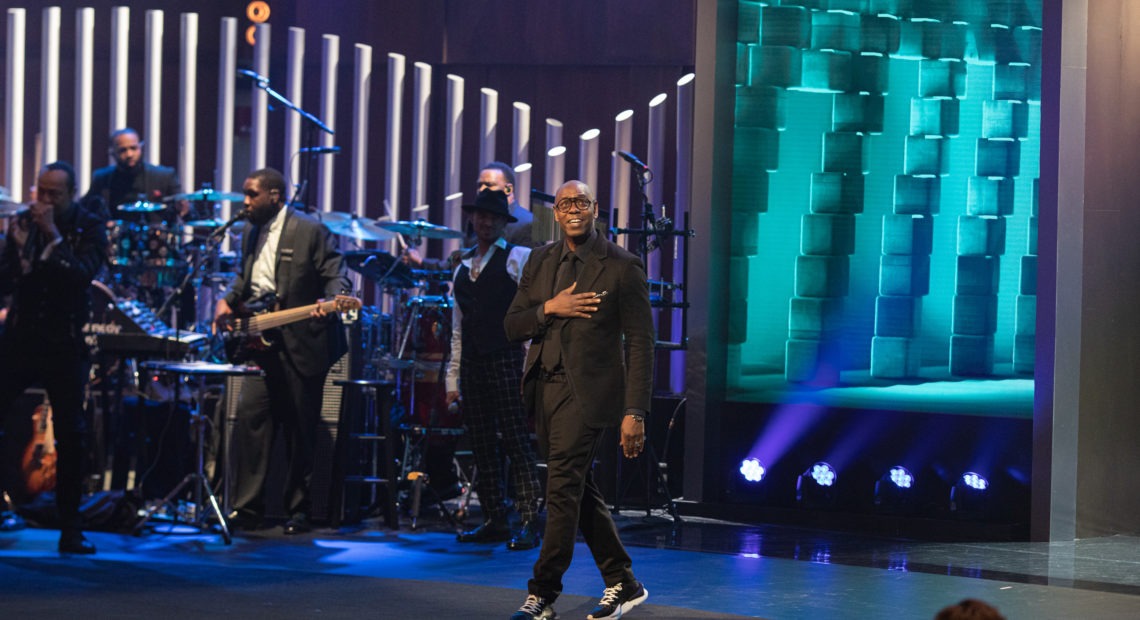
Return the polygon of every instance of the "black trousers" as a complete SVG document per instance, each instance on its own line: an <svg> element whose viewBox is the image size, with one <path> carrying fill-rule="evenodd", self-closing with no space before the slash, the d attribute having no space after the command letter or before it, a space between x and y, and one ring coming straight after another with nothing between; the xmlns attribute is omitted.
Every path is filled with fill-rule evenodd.
<svg viewBox="0 0 1140 620"><path fill-rule="evenodd" d="M283 507L288 515L311 513L310 485L315 466L314 454L325 376L303 377L288 359L284 351L279 348L257 357L256 361L264 373L264 377L250 376L244 378L237 408L233 440L236 456L236 464L233 506L240 514L262 517L265 513L265 488L275 434L279 428L283 435L286 463L286 477L283 498Z"/></svg>
<svg viewBox="0 0 1140 620"><path fill-rule="evenodd" d="M573 397L564 375L558 375L553 380L540 382L536 396L538 407L536 425L540 453L547 459L547 521L541 550L534 568L534 576L528 583L528 592L552 601L562 592L562 577L571 563L577 532L581 532L607 587L634 580L630 558L621 542L604 498L593 478L592 464L604 429L587 427L569 404Z"/></svg>
<svg viewBox="0 0 1140 620"><path fill-rule="evenodd" d="M86 427L83 408L85 387L90 367L81 343L47 344L40 342L22 345L10 338L0 339L0 420L5 425L4 452L5 476L15 475L23 447L16 445L11 431L17 424L10 418L13 403L29 387L38 383L46 390L51 406L57 454L55 494L61 529L81 529L82 521L79 508L82 491L84 442ZM16 489L20 480L0 480L4 489Z"/></svg>

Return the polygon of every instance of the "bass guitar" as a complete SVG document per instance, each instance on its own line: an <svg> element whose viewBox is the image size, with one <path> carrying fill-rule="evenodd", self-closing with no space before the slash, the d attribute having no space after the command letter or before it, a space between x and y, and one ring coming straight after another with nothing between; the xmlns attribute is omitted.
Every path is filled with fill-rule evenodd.
<svg viewBox="0 0 1140 620"><path fill-rule="evenodd" d="M35 495L55 488L56 480L57 456L54 435L51 405L46 401L36 407L33 414L33 437L25 449L21 463L21 470L26 490L29 495Z"/></svg>
<svg viewBox="0 0 1140 620"><path fill-rule="evenodd" d="M236 317L231 331L222 333L225 343L226 358L233 364L241 364L248 360L255 353L269 350L275 344L270 330L296 322L309 319L313 311L318 308L327 313L341 313L359 310L362 306L361 300L351 296L337 295L334 299L305 306Z"/></svg>

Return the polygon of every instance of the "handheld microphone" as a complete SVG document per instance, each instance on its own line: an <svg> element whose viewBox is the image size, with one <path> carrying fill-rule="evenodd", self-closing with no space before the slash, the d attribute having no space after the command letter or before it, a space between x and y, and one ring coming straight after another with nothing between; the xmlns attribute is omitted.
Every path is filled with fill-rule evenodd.
<svg viewBox="0 0 1140 620"><path fill-rule="evenodd" d="M617 151L618 155L636 169L640 174L649 171L649 167L633 154L623 151Z"/></svg>
<svg viewBox="0 0 1140 620"><path fill-rule="evenodd" d="M248 77L252 79L260 84L264 84L269 82L268 78L261 75L251 70L247 69L242 69L240 68L235 71L240 74L244 76Z"/></svg>
<svg viewBox="0 0 1140 620"><path fill-rule="evenodd" d="M240 221L247 219L249 217L249 213L247 210L243 209L233 216L230 220L214 231L211 235L211 237L215 237L220 236L226 232L227 230Z"/></svg>
<svg viewBox="0 0 1140 620"><path fill-rule="evenodd" d="M327 146L325 147L303 147L298 150L299 153L330 154L340 153L342 147L336 146Z"/></svg>

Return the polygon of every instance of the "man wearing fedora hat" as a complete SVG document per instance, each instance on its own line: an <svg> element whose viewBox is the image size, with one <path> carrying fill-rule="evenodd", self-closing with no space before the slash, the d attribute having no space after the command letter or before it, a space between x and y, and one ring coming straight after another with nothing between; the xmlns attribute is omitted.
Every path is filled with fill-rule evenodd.
<svg viewBox="0 0 1140 620"><path fill-rule="evenodd" d="M460 401L478 473L475 485L485 522L458 535L459 542L507 542L508 549L523 550L535 548L541 542L536 518L541 491L537 474L535 451L526 422L520 391L524 358L523 345L506 339L503 323L506 311L515 295L522 270L530 254L530 248L511 244L503 237L507 224L517 220L510 212L508 195L502 190L483 189L473 203L462 208L470 214L477 243L462 254L453 278L452 350L447 375L447 404ZM503 456L509 458L509 478L521 524L512 536L504 496Z"/></svg>

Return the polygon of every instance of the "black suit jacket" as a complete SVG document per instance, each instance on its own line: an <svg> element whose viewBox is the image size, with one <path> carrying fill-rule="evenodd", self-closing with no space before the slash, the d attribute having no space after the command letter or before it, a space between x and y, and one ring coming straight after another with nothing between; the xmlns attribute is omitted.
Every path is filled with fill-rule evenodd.
<svg viewBox="0 0 1140 620"><path fill-rule="evenodd" d="M591 428L620 424L625 411L632 407L648 412L651 408L654 349L654 330L646 276L642 262L638 257L607 240L598 238L590 253L580 253L581 265L575 292L608 292L590 319L569 319L557 333L561 336L562 357L578 414ZM559 240L534 250L525 266L516 295L503 322L507 337L513 341L530 340L523 379L523 398L529 409L534 410L536 394L534 388L540 377L539 359L543 340L553 319L540 320L541 307L552 295L563 241Z"/></svg>
<svg viewBox="0 0 1140 620"><path fill-rule="evenodd" d="M85 207L99 215L104 219L139 219L138 214L122 214L116 210L122 204L134 202L141 199L151 201L176 195L182 193L180 184L174 168L143 163L143 167L136 175L130 176L113 165L97 169L93 174L91 185L81 201Z"/></svg>
<svg viewBox="0 0 1140 620"><path fill-rule="evenodd" d="M341 255L331 234L322 224L307 214L290 209L286 217L278 247L275 275L278 310L314 304L319 298L330 299L350 289ZM330 317L324 321L305 319L280 328L280 341L291 361L301 374L310 377L324 374L347 349L344 331L337 317ZM224 297L231 307L237 307L238 303L249 300L252 268L256 257L256 243L263 227L254 226L244 235L242 269Z"/></svg>

